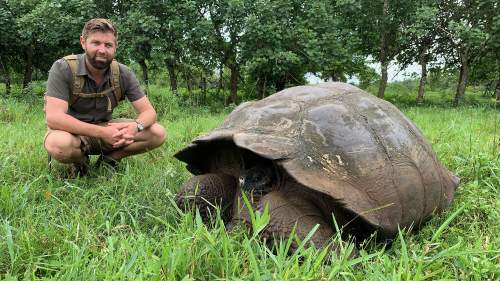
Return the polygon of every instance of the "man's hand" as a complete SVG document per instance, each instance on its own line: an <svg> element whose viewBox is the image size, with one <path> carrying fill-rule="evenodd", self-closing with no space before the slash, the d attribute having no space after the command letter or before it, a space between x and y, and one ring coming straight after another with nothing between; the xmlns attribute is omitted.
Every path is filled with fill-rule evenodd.
<svg viewBox="0 0 500 281"><path fill-rule="evenodd" d="M115 133L111 136L113 141L114 142L110 142L114 148L119 148L131 144L135 141L135 137L138 132L137 129L137 124L134 122L125 122L121 123L108 123L107 128L111 128Z"/></svg>
<svg viewBox="0 0 500 281"><path fill-rule="evenodd" d="M102 138L105 142L111 144L115 149L124 145L123 132L119 129L113 126L105 126L107 127L102 127L101 132L100 138Z"/></svg>

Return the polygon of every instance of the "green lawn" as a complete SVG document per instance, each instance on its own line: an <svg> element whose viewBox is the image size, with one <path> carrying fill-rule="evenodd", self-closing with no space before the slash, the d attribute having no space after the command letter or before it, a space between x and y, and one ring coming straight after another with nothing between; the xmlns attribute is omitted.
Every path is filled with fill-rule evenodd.
<svg viewBox="0 0 500 281"><path fill-rule="evenodd" d="M196 214L181 212L172 201L174 195L188 175L182 164L171 156L194 137L213 128L222 121L228 110L220 112L208 107L191 107L168 95L160 96L160 89L154 88L152 98L160 114L160 121L168 130L168 141L163 147L150 153L123 160L120 172L113 174L103 169L95 171L91 177L78 179L63 179L63 165L55 165L50 173L47 166L47 157L42 145L45 128L41 96L28 100L0 99L0 238L0 280L48 279L53 280L426 280L498 280L500 264L500 112L485 104L452 108L440 103L417 107L405 102L401 103L402 111L420 127L445 165L460 176L462 180L451 209L434 217L417 233L402 232L391 245L366 243L359 258L350 260L310 248L298 250L293 256L286 255L286 240L273 251L266 248L255 236L239 230L227 234L219 219L210 229L202 224ZM125 116L130 113L130 108L124 107L118 113ZM389 95L389 100L399 99Z"/></svg>

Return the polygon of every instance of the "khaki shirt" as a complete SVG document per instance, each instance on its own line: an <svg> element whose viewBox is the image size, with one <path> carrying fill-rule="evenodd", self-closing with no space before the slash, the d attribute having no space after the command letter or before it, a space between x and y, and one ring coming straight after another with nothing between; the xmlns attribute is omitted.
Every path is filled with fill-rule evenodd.
<svg viewBox="0 0 500 281"><path fill-rule="evenodd" d="M112 119L112 112L107 111L108 102L106 97L95 98L78 98L76 102L68 110L68 114L82 121L91 123L104 122L108 121ZM47 89L45 95L61 99L68 102L73 86L73 82L72 73L68 63L63 59L59 59L51 66L47 83ZM120 63L119 65L120 75L120 83L123 95L131 102L135 101L145 96L134 73L126 66ZM99 93L111 87L110 82L110 67L105 73L104 81L101 87L97 86L93 78L87 70L85 63L85 54L78 55L78 62L77 76L85 76L84 85L82 89L82 93ZM111 93L111 97L112 109L119 104Z"/></svg>

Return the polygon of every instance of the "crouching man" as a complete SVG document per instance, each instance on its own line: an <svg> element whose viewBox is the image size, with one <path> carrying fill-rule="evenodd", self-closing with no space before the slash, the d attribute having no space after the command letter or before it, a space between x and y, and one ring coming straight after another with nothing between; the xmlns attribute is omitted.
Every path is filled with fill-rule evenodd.
<svg viewBox="0 0 500 281"><path fill-rule="evenodd" d="M92 19L85 24L79 41L85 53L77 55L70 55L56 61L50 69L45 98L45 112L48 131L45 137L44 146L52 158L60 162L70 164L70 176L85 176L89 170L89 155L100 155L95 165L105 164L114 168L122 158L154 149L162 145L166 137L165 129L156 122L156 112L149 100L140 87L138 80L130 69L114 60L117 47L117 30L108 19ZM126 96L138 114L135 119L112 119L113 110Z"/></svg>

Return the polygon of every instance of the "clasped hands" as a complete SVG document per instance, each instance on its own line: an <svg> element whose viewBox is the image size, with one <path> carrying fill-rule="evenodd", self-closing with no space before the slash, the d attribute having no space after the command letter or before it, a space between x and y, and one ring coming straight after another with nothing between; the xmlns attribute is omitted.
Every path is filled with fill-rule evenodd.
<svg viewBox="0 0 500 281"><path fill-rule="evenodd" d="M123 122L121 123L110 123L105 127L103 127L104 134L102 138L108 143L112 145L115 149L132 144L135 140L135 136L138 134L137 125L135 122Z"/></svg>

